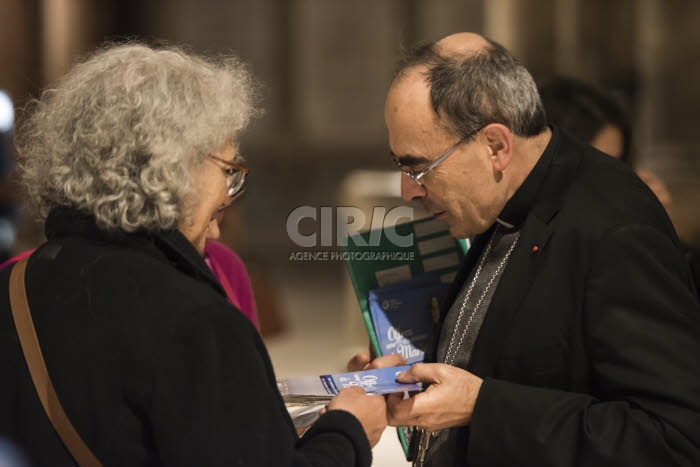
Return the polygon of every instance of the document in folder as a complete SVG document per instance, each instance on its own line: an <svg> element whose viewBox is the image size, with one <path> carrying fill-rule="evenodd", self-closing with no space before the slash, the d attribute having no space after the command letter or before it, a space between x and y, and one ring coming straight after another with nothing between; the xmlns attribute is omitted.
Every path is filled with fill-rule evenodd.
<svg viewBox="0 0 700 467"><path fill-rule="evenodd" d="M343 252L348 253L346 263L373 351L378 356L393 353L403 353L408 362L422 362L425 348L432 338L433 323L437 322L446 294L469 247L468 240L452 238L445 224L431 217L380 229L369 230L358 235L349 237ZM410 461L409 449L410 427L397 428L398 437L407 457ZM411 239L406 246L397 245L394 239L398 236Z"/></svg>

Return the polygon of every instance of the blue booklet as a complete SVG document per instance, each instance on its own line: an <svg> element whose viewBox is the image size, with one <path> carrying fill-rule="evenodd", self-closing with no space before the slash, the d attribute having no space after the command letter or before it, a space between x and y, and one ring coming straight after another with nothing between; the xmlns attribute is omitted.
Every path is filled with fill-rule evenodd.
<svg viewBox="0 0 700 467"><path fill-rule="evenodd" d="M377 339L382 355L397 353L402 354L409 364L423 361L425 350L430 343L434 325L438 318L441 305L445 302L449 290L450 284L442 282L439 274L424 274L414 279L371 290L369 294L369 307L376 334Z"/></svg>
<svg viewBox="0 0 700 467"><path fill-rule="evenodd" d="M321 400L329 400L342 389L353 386L361 386L368 394L385 394L410 391L421 391L420 383L405 384L396 382L396 374L409 369L410 365L395 367L336 374L282 378L277 380L278 389L286 402L307 402Z"/></svg>
<svg viewBox="0 0 700 467"><path fill-rule="evenodd" d="M348 271L354 288L373 351L378 356L384 355L378 339L369 304L369 295L372 290L415 279L424 275L440 275L440 282L451 283L468 248L468 241L461 239L454 239L448 230L446 224L433 218L425 218L397 225L393 227L367 231L350 238L344 252L352 253L347 262ZM413 238L410 246L397 246L388 235L388 230L397 235ZM365 259L365 253L374 254L370 259ZM378 244L372 241L374 237L378 237Z"/></svg>
<svg viewBox="0 0 700 467"><path fill-rule="evenodd" d="M420 391L422 387L420 383L405 384L396 382L396 374L409 369L410 365L337 374L283 378L277 380L277 385L295 427L306 427L312 424L319 416L320 410L342 389L353 386L363 387L368 394L386 394L400 392Z"/></svg>

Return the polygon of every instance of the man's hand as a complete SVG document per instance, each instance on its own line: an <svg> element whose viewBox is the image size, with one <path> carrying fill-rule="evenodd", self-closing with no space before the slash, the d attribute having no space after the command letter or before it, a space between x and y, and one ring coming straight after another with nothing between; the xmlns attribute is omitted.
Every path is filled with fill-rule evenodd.
<svg viewBox="0 0 700 467"><path fill-rule="evenodd" d="M373 360L369 354L363 353L359 353L350 359L347 365L347 369L351 372L371 369L386 368L404 365L406 364L405 358L399 354L392 354L377 358Z"/></svg>
<svg viewBox="0 0 700 467"><path fill-rule="evenodd" d="M419 363L414 365L408 370L397 375L397 381L403 383L412 383L416 382L431 383L427 390L404 400L402 394L391 394L387 400L388 423L392 426L419 426L429 431L439 430L444 428L468 425L471 419L478 394L483 380L464 370L445 364L432 363L426 364Z"/></svg>
<svg viewBox="0 0 700 467"><path fill-rule="evenodd" d="M364 389L358 386L343 389L328 403L327 410L344 410L353 414L361 423L372 448L378 443L383 432L387 425L386 410L386 403L384 397L377 395L367 395Z"/></svg>

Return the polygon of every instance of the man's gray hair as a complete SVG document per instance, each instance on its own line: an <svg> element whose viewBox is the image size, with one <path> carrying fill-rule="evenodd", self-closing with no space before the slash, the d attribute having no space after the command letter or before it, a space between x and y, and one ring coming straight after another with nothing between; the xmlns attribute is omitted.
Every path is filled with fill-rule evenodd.
<svg viewBox="0 0 700 467"><path fill-rule="evenodd" d="M528 71L500 44L487 39L488 45L481 50L469 55L441 55L439 46L434 43L422 44L406 52L398 65L394 80L401 79L409 69L418 66L428 67L424 75L430 86L431 104L438 117L444 118L454 132L462 138L468 138L490 123L501 123L516 135L526 137L537 135L546 128L546 115L534 80Z"/></svg>
<svg viewBox="0 0 700 467"><path fill-rule="evenodd" d="M124 44L102 49L74 68L52 88L46 90L39 99L30 104L28 117L18 132L17 142L21 180L27 189L30 203L44 219L54 207L69 206L94 215L99 227L126 231L167 229L177 227L198 195L192 190L193 171L208 155L220 151L227 142L235 144L239 134L259 111L256 107L256 87L248 68L235 57L204 58L187 53L177 48L153 48L139 44Z"/></svg>

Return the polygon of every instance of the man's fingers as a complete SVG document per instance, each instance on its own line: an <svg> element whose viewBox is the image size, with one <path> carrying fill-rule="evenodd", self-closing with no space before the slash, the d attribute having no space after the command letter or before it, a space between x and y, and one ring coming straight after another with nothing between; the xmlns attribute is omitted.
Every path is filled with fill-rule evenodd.
<svg viewBox="0 0 700 467"><path fill-rule="evenodd" d="M348 392L360 394L364 394L367 392L366 391L363 387L359 386L350 386L340 390L339 393L344 392L348 393Z"/></svg>
<svg viewBox="0 0 700 467"><path fill-rule="evenodd" d="M414 414L415 397L411 397L403 400L403 393L398 393L396 394L391 394L387 399L387 421L389 426L408 426L415 425L417 418Z"/></svg>
<svg viewBox="0 0 700 467"><path fill-rule="evenodd" d="M417 382L434 383L439 381L440 365L438 364L431 364L417 363L407 370L398 374L395 381L402 383L413 383Z"/></svg>
<svg viewBox="0 0 700 467"><path fill-rule="evenodd" d="M348 371L361 371L367 369L368 366L371 360L369 354L365 353L358 353L348 361L347 367Z"/></svg>
<svg viewBox="0 0 700 467"><path fill-rule="evenodd" d="M368 369L388 368L407 364L405 358L400 354L391 354L389 355L383 356L375 359L370 363Z"/></svg>

